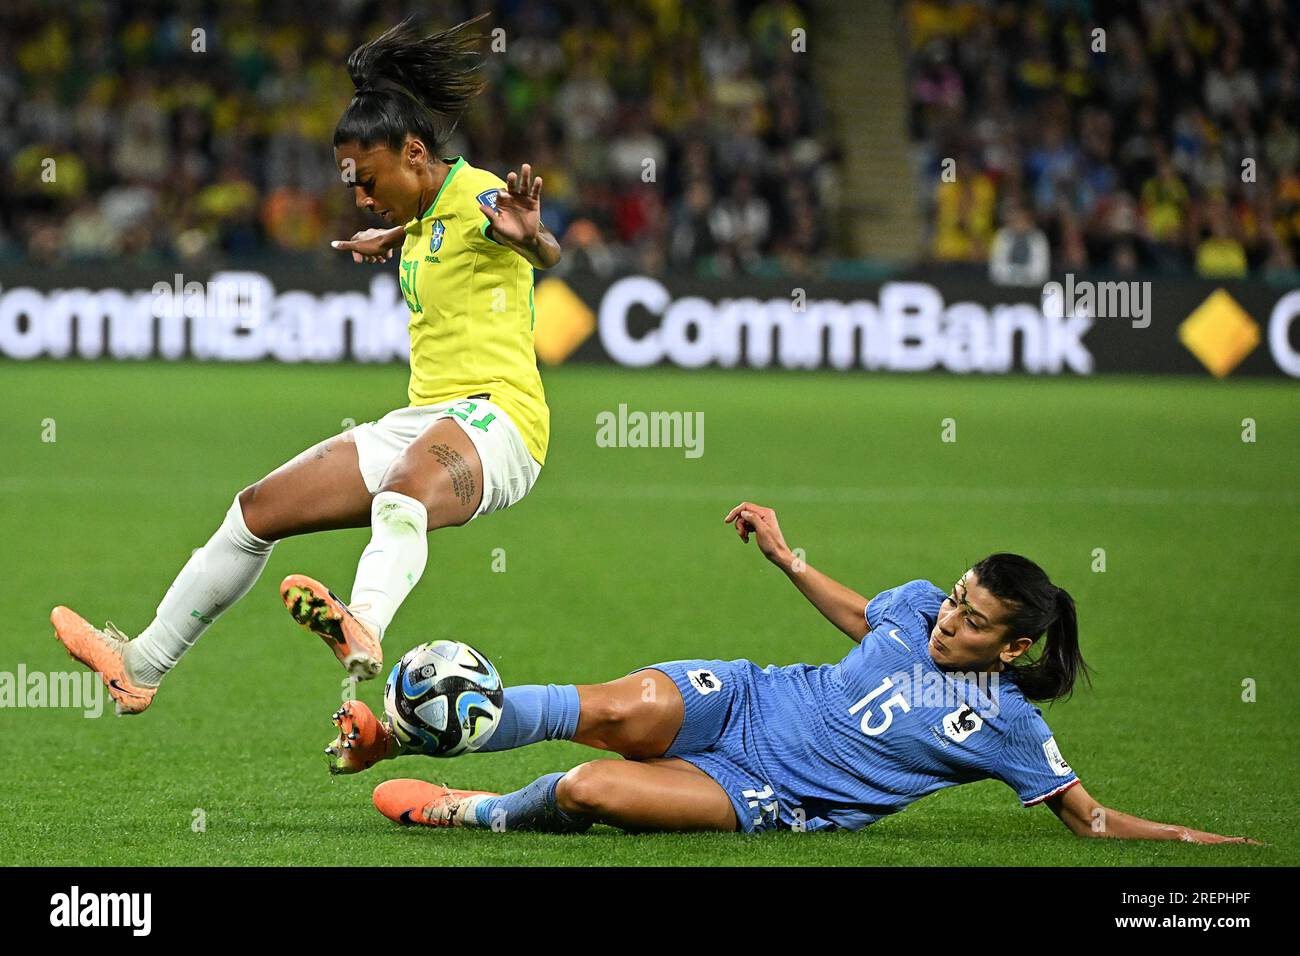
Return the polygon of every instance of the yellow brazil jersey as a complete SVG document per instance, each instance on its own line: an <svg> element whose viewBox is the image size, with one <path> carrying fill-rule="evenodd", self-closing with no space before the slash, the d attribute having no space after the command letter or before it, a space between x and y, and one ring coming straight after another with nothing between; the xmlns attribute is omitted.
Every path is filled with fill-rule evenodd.
<svg viewBox="0 0 1300 956"><path fill-rule="evenodd" d="M400 267L400 285L409 310L410 358L409 402L416 407L485 395L510 415L533 459L544 464L549 438L549 414L534 351L533 267L518 254L488 237L488 221L479 208L480 201L495 207L496 191L506 184L490 172L473 167L461 157L444 159L452 166L440 190L421 218L407 223ZM472 416L471 425L484 419Z"/></svg>

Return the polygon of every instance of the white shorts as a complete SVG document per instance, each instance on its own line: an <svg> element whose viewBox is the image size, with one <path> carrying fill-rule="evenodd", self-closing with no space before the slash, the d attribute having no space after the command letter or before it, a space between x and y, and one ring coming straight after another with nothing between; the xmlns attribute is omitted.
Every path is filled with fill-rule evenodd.
<svg viewBox="0 0 1300 956"><path fill-rule="evenodd" d="M533 459L509 415L497 405L484 399L464 399L440 404L403 407L390 412L377 421L358 425L353 429L362 477L372 495L378 492L389 469L398 456L433 422L445 418L456 421L473 443L481 461L483 473L483 492L481 502L473 517L507 508L522 499L535 483L542 466Z"/></svg>

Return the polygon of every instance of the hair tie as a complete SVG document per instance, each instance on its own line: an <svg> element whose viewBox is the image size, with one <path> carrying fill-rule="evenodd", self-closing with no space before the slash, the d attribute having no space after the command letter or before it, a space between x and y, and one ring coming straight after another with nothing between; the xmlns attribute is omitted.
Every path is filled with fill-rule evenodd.
<svg viewBox="0 0 1300 956"><path fill-rule="evenodd" d="M393 92L400 93L415 99L412 93L402 84L381 76L367 79L356 91L355 96L364 93L382 93Z"/></svg>

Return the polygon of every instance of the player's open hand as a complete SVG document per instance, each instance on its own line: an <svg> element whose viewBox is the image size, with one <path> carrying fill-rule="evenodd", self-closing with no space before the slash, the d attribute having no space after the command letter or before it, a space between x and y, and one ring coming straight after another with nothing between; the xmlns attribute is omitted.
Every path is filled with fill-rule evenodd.
<svg viewBox="0 0 1300 956"><path fill-rule="evenodd" d="M339 734L325 749L331 774L348 774L360 772L395 754L395 742L387 727L378 719L366 704L360 701L353 700L345 702L332 716L332 721L339 729Z"/></svg>
<svg viewBox="0 0 1300 956"><path fill-rule="evenodd" d="M507 174L507 189L497 191L496 208L480 203L480 209L491 223L494 237L508 244L531 246L537 242L540 226L540 199L542 187L542 177L534 177L530 164L524 163L518 173L512 171Z"/></svg>
<svg viewBox="0 0 1300 956"><path fill-rule="evenodd" d="M334 249L351 252L355 263L381 263L391 258L395 249L404 241L404 229L400 227L389 229L367 229L356 233L348 240L335 240L330 243Z"/></svg>
<svg viewBox="0 0 1300 956"><path fill-rule="evenodd" d="M748 544L751 534L755 537L759 547L766 558L780 565L787 563L791 556L791 552L783 536L774 510L746 501L735 506L724 519L725 523L733 523L738 534L742 541Z"/></svg>

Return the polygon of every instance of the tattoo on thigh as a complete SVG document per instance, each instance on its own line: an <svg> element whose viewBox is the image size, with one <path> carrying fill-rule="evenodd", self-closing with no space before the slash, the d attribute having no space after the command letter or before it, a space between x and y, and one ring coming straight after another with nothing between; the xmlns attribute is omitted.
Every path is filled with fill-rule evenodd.
<svg viewBox="0 0 1300 956"><path fill-rule="evenodd" d="M451 479L453 491L461 503L467 505L472 502L475 492L475 483L472 470L461 454L447 445L442 443L432 445L429 450L447 470Z"/></svg>

